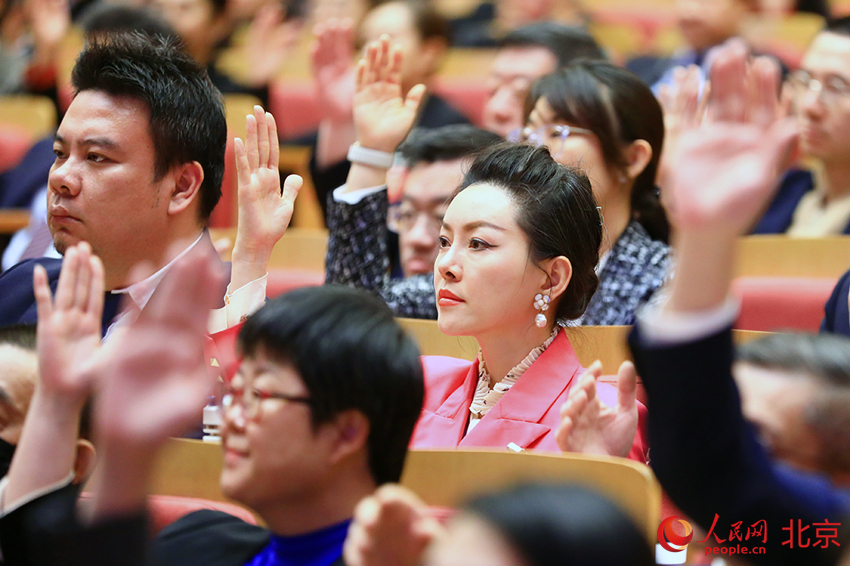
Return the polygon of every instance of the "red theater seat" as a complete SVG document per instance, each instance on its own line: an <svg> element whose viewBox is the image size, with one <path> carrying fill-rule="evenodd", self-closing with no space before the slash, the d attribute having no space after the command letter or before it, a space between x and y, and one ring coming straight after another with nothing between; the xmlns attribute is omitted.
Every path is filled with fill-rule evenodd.
<svg viewBox="0 0 850 566"><path fill-rule="evenodd" d="M824 306L838 280L831 278L778 277L740 277L733 282L733 288L742 301L741 313L735 325L737 329L764 331L793 330L816 332L824 315Z"/></svg>
<svg viewBox="0 0 850 566"><path fill-rule="evenodd" d="M18 164L33 144L32 136L24 130L15 127L7 126L2 126L0 129L0 173L14 167Z"/></svg>
<svg viewBox="0 0 850 566"><path fill-rule="evenodd" d="M281 140L291 139L313 131L317 128L321 115L316 100L314 86L311 80L281 79L270 83L269 88L269 107L276 120Z"/></svg>
<svg viewBox="0 0 850 566"><path fill-rule="evenodd" d="M483 108L488 96L486 81L480 77L472 78L442 77L435 82L434 92L444 99L467 117L476 127L481 125L483 113Z"/></svg>
<svg viewBox="0 0 850 566"><path fill-rule="evenodd" d="M207 509L224 512L243 520L250 524L256 525L257 523L253 515L245 509L234 504L202 499L186 497L161 495L153 495L148 497L148 504L152 526L155 533L187 514L198 510Z"/></svg>

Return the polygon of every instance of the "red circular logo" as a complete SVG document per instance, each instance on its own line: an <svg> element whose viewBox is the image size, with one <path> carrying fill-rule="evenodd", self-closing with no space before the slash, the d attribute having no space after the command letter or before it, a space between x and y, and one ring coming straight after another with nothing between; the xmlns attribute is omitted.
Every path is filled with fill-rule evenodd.
<svg viewBox="0 0 850 566"><path fill-rule="evenodd" d="M668 551L673 552L679 552L685 549L686 545L693 539L693 527L686 521L674 516L666 518L659 526L657 535L659 544ZM680 523L686 532L684 536L674 533L673 526L674 521ZM676 545L676 548L670 545Z"/></svg>

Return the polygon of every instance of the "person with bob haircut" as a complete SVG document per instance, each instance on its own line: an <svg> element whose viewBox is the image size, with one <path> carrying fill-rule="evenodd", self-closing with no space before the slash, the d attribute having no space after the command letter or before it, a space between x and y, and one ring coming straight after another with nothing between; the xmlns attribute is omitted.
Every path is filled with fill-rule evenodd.
<svg viewBox="0 0 850 566"><path fill-rule="evenodd" d="M67 264L54 301L44 282L38 284L39 306L45 316L40 321L39 342L42 377L32 407L50 405L54 412L30 410L4 494L5 515L0 521L0 532L18 535L2 542L5 555L35 564L269 564L342 564L342 547L356 504L383 483L399 481L412 431L422 405L424 390L418 348L379 299L359 290L336 286L300 289L273 300L247 320L237 340L242 363L222 396L223 415L221 488L225 495L253 509L267 526L256 526L224 513L208 510L191 513L161 530L146 553L145 497L158 448L193 421L213 385L202 358L192 354L204 339L203 330L210 302L216 298L212 260L194 253L174 267L177 277L168 280L143 317L100 347L96 260L83 247ZM75 490L63 487L69 464L68 437L79 418L79 401L90 391L97 391L93 423L103 459L88 521L81 525L74 517ZM31 501L26 495L42 488L49 492Z"/></svg>
<svg viewBox="0 0 850 566"><path fill-rule="evenodd" d="M633 323L636 308L649 301L664 281L670 268L670 253L666 244L669 234L669 227L655 183L664 135L663 111L652 93L634 74L603 61L580 61L538 80L533 86L526 102L526 127L513 133L511 140L547 146L557 162L582 168L591 180L595 197L601 208L604 233L598 270L600 286L580 320L583 325L627 325Z"/></svg>
<svg viewBox="0 0 850 566"><path fill-rule="evenodd" d="M449 335L475 336L482 350L475 362L441 357L425 357L426 403L411 444L415 447L505 447L512 443L522 448L561 450L555 438L560 406L583 372L562 325L583 315L598 285L596 270L602 238L601 220L589 179L581 170L558 164L545 147L505 144L487 149L476 157L450 201L443 219L434 274L439 329ZM398 77L402 52L386 37L370 45L358 68L355 104L360 143L364 148L391 151L404 138L414 119L418 102L415 97L402 98ZM635 401L635 377L628 364L621 369L622 389L619 395L612 386L599 385L599 397L626 423L645 409ZM381 186L386 172L379 168L355 163L347 180L350 190ZM613 446L602 442L580 448L620 456L629 455L645 463L645 444L630 424L634 444ZM372 243L380 246L380 235Z"/></svg>
<svg viewBox="0 0 850 566"><path fill-rule="evenodd" d="M502 491L479 495L467 502L444 528L427 514L426 505L411 491L399 486L385 486L359 504L345 547L345 557L347 566L403 566L417 564L429 566L479 565L498 566L552 566L566 564L593 564L599 566L647 566L656 564L643 533L619 507L593 490L569 485L521 484Z"/></svg>

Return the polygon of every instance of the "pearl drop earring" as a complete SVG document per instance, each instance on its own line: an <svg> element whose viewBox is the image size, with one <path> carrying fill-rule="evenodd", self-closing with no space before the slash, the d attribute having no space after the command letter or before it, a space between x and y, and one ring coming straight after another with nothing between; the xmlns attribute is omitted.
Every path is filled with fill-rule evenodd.
<svg viewBox="0 0 850 566"><path fill-rule="evenodd" d="M535 323L537 327L544 328L547 323L547 319L544 313L549 308L550 298L548 295L537 294L534 298L534 307L541 311L535 316Z"/></svg>

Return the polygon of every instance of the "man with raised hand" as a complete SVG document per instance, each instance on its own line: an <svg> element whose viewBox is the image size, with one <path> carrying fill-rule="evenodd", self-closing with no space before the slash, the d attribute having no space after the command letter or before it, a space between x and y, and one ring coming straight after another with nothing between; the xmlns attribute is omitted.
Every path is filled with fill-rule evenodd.
<svg viewBox="0 0 850 566"><path fill-rule="evenodd" d="M59 127L54 144L56 159L49 176L48 224L59 253L84 240L103 261L106 294L102 331L128 324L145 305L178 259L196 247L212 250L212 244L204 226L221 194L226 132L222 98L203 71L173 40L128 33L95 38L83 50L71 77L77 93ZM273 119L259 108L248 120L248 151L237 149L240 202L247 208L252 203L273 208L263 213L277 222L277 238L285 231L301 181L291 176L282 195L277 171L277 135ZM234 251L232 292L224 301L229 306L210 330L221 330L263 302L264 283L243 288L245 284L262 276L274 242L251 237L252 222L241 221ZM37 321L37 308L31 280L35 265L44 265L51 289L56 289L62 260L41 259L22 262L0 275L0 324ZM144 261L152 268L145 278L133 277L132 267ZM118 315L118 304L122 296L126 298L125 310ZM243 246L244 237L262 245Z"/></svg>
<svg viewBox="0 0 850 566"><path fill-rule="evenodd" d="M792 120L777 118L776 95L780 71L773 60L758 57L749 64L745 46L736 42L720 49L711 70L711 97L708 103L708 121L683 133L671 169L671 213L676 232L677 273L670 285L669 301L644 310L630 338L638 373L643 378L651 407L649 422L652 466L667 494L677 506L707 532L715 533L708 544L716 545L730 538L728 527L740 521L745 527L766 521L766 537L752 537L740 543L747 560L757 564L834 564L842 548L833 543L797 549L797 526L841 521L850 509L850 494L834 487L821 476L792 471L771 461L743 417L738 392L732 377L733 350L731 329L740 305L729 294L734 271L736 244L774 192L777 175L794 146L797 132ZM604 429L602 420L591 418L598 406L570 398L562 410L568 434L579 438L595 427L597 435ZM764 553L752 552L755 543L766 548ZM791 524L791 546L784 533ZM799 533L803 546L808 533ZM587 394L576 387L576 397ZM839 539L846 534L838 526Z"/></svg>

